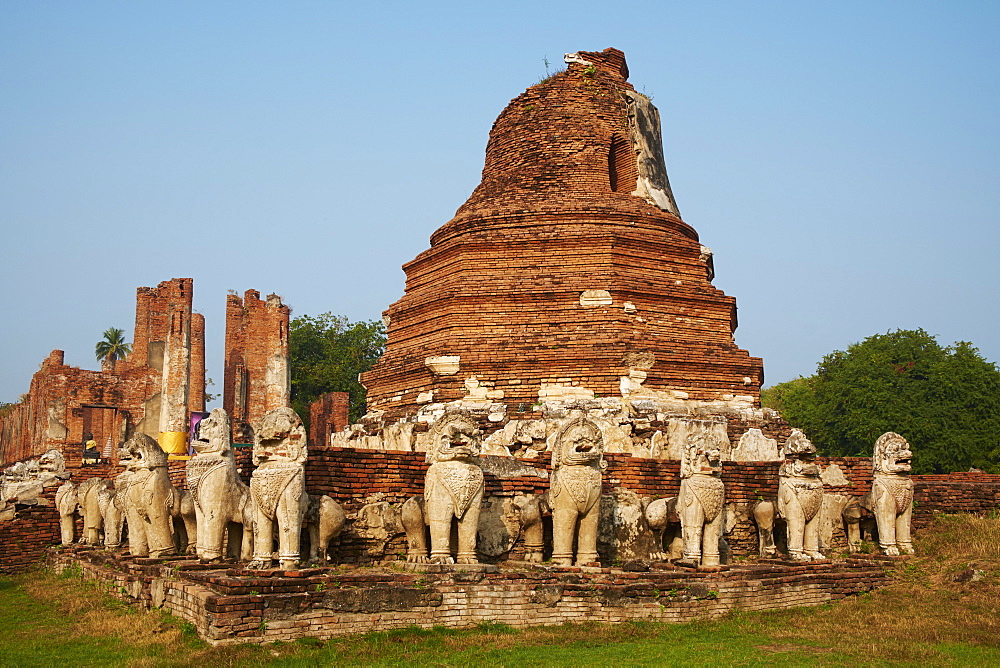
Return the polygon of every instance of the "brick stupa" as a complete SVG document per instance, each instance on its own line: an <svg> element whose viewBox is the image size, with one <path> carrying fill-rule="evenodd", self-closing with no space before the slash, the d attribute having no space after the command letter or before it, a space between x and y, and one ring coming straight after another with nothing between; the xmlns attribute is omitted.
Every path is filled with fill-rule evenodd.
<svg viewBox="0 0 1000 668"><path fill-rule="evenodd" d="M562 405L613 398L626 414L637 400L655 403L660 413L725 412L758 408L763 363L735 345L736 303L714 286L711 253L680 215L668 182L662 154L659 114L648 98L632 89L623 52L615 49L566 55L568 68L529 88L503 110L490 132L482 181L456 215L431 236L431 247L405 265L405 294L384 313L389 338L383 358L364 377L371 417L386 426L455 406L483 411L498 425L556 402Z"/></svg>

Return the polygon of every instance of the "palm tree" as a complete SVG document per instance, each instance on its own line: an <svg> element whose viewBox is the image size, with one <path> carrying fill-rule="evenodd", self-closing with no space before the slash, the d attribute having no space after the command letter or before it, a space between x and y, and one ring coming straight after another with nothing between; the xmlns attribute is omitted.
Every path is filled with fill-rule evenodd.
<svg viewBox="0 0 1000 668"><path fill-rule="evenodd" d="M107 364L113 368L116 361L122 359L131 352L131 345L124 340L124 330L112 327L106 330L103 334L103 339L96 344L95 349L96 358L103 364Z"/></svg>

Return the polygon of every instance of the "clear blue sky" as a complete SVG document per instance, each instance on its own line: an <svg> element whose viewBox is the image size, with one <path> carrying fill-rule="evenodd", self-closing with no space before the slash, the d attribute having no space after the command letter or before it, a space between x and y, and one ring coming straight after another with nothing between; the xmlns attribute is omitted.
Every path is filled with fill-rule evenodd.
<svg viewBox="0 0 1000 668"><path fill-rule="evenodd" d="M195 277L195 307L208 319L209 375L220 381L226 290L276 292L300 315L331 311L355 319L374 319L403 292L402 265L428 246L428 236L452 216L478 182L490 124L510 99L545 75L544 58L559 66L564 51L624 49L635 88L652 96L661 113L668 172L683 216L715 252L716 285L739 300L738 344L764 359L767 385L812 373L822 355L889 329L922 327L946 343L970 339L991 362L1000 359L1000 231L1000 4L993 2L628 2L375 2L31 2L0 3L0 279L2 286L0 401L15 400L50 349L65 349L68 363L94 368L93 346L107 326L123 327L131 340L135 289L175 277Z"/></svg>

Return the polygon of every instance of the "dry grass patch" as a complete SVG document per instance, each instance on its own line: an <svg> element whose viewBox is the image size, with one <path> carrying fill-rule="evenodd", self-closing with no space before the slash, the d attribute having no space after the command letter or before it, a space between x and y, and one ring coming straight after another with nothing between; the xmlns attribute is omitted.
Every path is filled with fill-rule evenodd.
<svg viewBox="0 0 1000 668"><path fill-rule="evenodd" d="M917 538L917 554L895 567L893 584L886 588L817 608L774 612L740 618L746 627L766 631L779 641L794 640L831 648L871 661L939 663L945 658L937 647L957 644L1000 649L1000 519L956 515L939 517L934 525ZM971 568L983 572L984 579L962 583L955 580L956 575Z"/></svg>
<svg viewBox="0 0 1000 668"><path fill-rule="evenodd" d="M113 646L122 658L115 665L158 666L358 665L674 665L713 664L783 666L787 665L978 664L1000 665L1000 519L943 515L917 538L917 555L899 563L894 572L894 582L884 589L823 606L758 613L738 613L719 620L673 625L639 621L616 625L587 624L515 629L499 623L486 623L470 630L412 628L323 641L310 638L287 644L210 647L194 637L191 627L160 613L137 610L107 596L95 583L43 573L15 578L17 583L32 600L54 602L57 615L38 618L33 629L26 629L27 620L12 624L17 633L60 633L79 642ZM984 574L978 581L958 582L954 576L970 569ZM101 661L83 659L75 665L97 665Z"/></svg>
<svg viewBox="0 0 1000 668"><path fill-rule="evenodd" d="M147 647L158 645L165 647L176 646L183 638L182 628L178 621L156 610L144 610L129 606L113 598L94 581L82 581L73 577L55 577L41 573L37 573L32 576L21 576L20 581L26 593L37 600L52 602L58 614L72 620L64 630L75 637L95 636L115 638L134 646Z"/></svg>

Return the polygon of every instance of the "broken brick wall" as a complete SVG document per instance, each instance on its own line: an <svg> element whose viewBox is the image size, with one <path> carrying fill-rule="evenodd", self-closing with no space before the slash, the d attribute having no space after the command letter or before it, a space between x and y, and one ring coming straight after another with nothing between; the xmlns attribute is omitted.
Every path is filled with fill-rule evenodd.
<svg viewBox="0 0 1000 668"><path fill-rule="evenodd" d="M132 354L99 372L65 365L63 351L53 351L34 375L25 398L0 419L0 463L13 462L39 455L51 448L58 448L68 460L81 449L88 433L92 434L102 452L110 437L114 456L127 435L137 429L157 439L160 429L164 360L170 327L170 312L180 315L174 320L182 333L193 331L197 351L200 338L200 354L191 359L190 335L183 337L184 346L177 346L174 357L184 374L192 374L190 379L182 379L188 391L204 396L204 319L199 315L191 316L192 279L174 279L160 283L156 288L142 287L137 289L135 326Z"/></svg>
<svg viewBox="0 0 1000 668"><path fill-rule="evenodd" d="M332 392L321 395L316 401L310 403L309 444L313 446L330 445L330 435L348 427L349 406L349 393L343 392Z"/></svg>
<svg viewBox="0 0 1000 668"><path fill-rule="evenodd" d="M232 421L234 442L252 443L252 426L271 410L290 405L290 374L288 358L288 338L290 309L282 303L280 297L273 294L261 301L259 291L249 289L242 298L234 294L227 296L226 319L226 353L223 383L223 406Z"/></svg>

